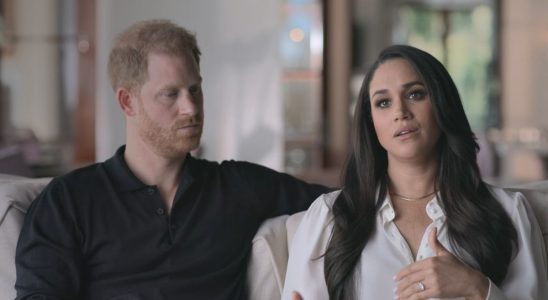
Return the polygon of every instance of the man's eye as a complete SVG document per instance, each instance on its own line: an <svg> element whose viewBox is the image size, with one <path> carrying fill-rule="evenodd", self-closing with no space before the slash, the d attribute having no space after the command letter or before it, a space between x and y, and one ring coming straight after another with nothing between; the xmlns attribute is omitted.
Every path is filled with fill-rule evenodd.
<svg viewBox="0 0 548 300"><path fill-rule="evenodd" d="M189 90L189 92L193 95L199 94L201 91L201 87L199 86L192 86Z"/></svg>
<svg viewBox="0 0 548 300"><path fill-rule="evenodd" d="M166 97L169 98L177 98L178 96L178 92L176 91L167 91L165 94Z"/></svg>

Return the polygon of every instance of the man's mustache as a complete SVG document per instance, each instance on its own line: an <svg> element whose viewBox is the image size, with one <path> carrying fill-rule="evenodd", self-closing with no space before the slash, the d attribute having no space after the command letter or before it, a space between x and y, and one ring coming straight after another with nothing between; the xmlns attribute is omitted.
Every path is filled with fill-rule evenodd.
<svg viewBox="0 0 548 300"><path fill-rule="evenodd" d="M202 124L201 120L202 118L198 116L193 116L189 117L185 117L180 119L175 120L172 127L174 130L186 127L197 126Z"/></svg>

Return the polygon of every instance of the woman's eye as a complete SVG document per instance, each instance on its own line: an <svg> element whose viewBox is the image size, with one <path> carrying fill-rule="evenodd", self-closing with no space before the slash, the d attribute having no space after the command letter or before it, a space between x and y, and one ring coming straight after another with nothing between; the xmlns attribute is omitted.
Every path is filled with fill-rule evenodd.
<svg viewBox="0 0 548 300"><path fill-rule="evenodd" d="M420 100L424 98L426 94L424 91L420 90L416 90L409 93L408 98L414 100Z"/></svg>
<svg viewBox="0 0 548 300"><path fill-rule="evenodd" d="M380 108L385 108L389 106L390 105L390 101L387 99L381 99L376 102L376 106Z"/></svg>

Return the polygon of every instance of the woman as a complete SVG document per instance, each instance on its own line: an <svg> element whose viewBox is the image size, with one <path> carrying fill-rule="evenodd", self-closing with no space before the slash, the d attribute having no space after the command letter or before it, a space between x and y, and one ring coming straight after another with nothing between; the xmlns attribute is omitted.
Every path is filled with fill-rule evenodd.
<svg viewBox="0 0 548 300"><path fill-rule="evenodd" d="M343 190L319 197L307 212L293 239L282 299L290 299L293 291L298 291L304 300L331 299L418 299L443 298L492 299L548 299L548 283L543 241L538 225L522 194L507 192L482 182L476 160L478 146L465 115L457 89L443 65L428 53L412 47L396 45L383 50L364 79L355 113L352 150L345 169Z"/></svg>

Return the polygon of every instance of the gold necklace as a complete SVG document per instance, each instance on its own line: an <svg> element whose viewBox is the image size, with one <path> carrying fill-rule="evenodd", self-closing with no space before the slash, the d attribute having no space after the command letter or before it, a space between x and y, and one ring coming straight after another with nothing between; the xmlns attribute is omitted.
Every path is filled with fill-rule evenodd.
<svg viewBox="0 0 548 300"><path fill-rule="evenodd" d="M427 194L419 197L414 198L410 197L406 197L401 195L394 192L390 192L391 195L396 196L403 200L408 201L418 201L426 198L430 196L431 196L437 192L435 191L432 192Z"/></svg>

